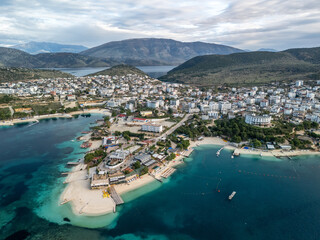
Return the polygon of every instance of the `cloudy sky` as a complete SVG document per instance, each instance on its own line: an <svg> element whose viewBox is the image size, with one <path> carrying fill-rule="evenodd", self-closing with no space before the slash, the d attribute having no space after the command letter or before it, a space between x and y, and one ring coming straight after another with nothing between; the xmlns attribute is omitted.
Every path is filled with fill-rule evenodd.
<svg viewBox="0 0 320 240"><path fill-rule="evenodd" d="M195 1L187 0L0 0L0 45L6 46L33 41L46 41L70 44L80 44L91 47L111 41L132 38L152 37L167 38L183 41L200 41L230 45L238 48L255 50L261 48L273 48L279 50L296 47L311 47L320 46L320 7L319 0L202 0Z"/></svg>

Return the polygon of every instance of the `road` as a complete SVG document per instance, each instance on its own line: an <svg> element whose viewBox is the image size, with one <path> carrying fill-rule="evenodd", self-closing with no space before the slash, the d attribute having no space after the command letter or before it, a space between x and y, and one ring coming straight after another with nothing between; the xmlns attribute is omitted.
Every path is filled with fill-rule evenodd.
<svg viewBox="0 0 320 240"><path fill-rule="evenodd" d="M161 138L166 137L175 131L178 127L182 126L184 122L188 120L191 115L192 117L192 114L186 114L182 120L173 127L168 130L168 131L164 133L160 136L157 138L156 139L155 143L161 139Z"/></svg>

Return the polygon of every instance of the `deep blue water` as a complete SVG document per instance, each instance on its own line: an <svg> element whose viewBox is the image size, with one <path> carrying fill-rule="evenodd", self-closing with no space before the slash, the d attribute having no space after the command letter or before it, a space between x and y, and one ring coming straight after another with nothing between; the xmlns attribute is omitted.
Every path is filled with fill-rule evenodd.
<svg viewBox="0 0 320 240"><path fill-rule="evenodd" d="M269 239L320 239L320 158L315 156L305 156L292 159L262 158L258 156L244 156L231 159L230 151L224 150L218 159L215 154L219 146L200 146L195 151L169 180L162 184L155 182L142 189L122 196L127 203L122 206L110 226L96 229L83 228L67 224L63 220L71 212L65 207L52 214L51 201L55 202L63 188L61 172L66 170L64 166L66 162L80 156L81 150L78 142L71 142L82 130L87 130L91 123L102 116L93 115L89 118L47 120L33 126L22 125L0 129L0 144L1 148L0 167L0 239L4 239L17 231L21 236L26 232L18 232L25 229L29 235L28 239L186 239ZM98 219L93 218L80 219L82 221L92 225ZM227 197L233 191L238 191L232 201L228 201ZM71 224L79 225L76 218L71 217ZM106 221L103 217L97 221Z"/></svg>
<svg viewBox="0 0 320 240"><path fill-rule="evenodd" d="M107 69L110 67L86 67L82 68L50 68L52 69L59 70L63 72L69 73L79 77L82 76L83 76L100 71L105 70L103 69ZM166 74L168 71L172 70L172 69L177 66L137 66L137 68L143 71L153 78L157 78L162 76Z"/></svg>

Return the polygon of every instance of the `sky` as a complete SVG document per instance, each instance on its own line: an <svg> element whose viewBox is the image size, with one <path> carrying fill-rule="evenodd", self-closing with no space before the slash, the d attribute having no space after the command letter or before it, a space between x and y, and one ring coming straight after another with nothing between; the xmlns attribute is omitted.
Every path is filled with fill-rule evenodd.
<svg viewBox="0 0 320 240"><path fill-rule="evenodd" d="M272 48L278 50L282 50L290 48L313 47L320 46L320 5L319 0L196 0L186 0L0 0L0 46L10 46L31 41L41 41L69 44L77 44L92 47L111 41L115 41L133 38L168 38L186 42L199 41L228 45L244 49L256 50L260 48Z"/></svg>

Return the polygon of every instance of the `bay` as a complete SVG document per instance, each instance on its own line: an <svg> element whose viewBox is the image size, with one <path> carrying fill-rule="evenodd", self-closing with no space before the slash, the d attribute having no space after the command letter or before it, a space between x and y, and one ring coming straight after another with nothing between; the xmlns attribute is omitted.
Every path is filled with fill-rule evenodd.
<svg viewBox="0 0 320 240"><path fill-rule="evenodd" d="M26 234L28 239L203 239L319 239L320 209L320 156L306 156L296 157L291 160L249 155L231 158L231 151L222 150L220 157L215 154L219 146L208 145L197 147L190 158L185 159L185 164L179 166L175 174L162 184L154 182L139 190L127 193L123 197L126 203L119 208L116 215L97 217L74 216L68 206L57 207L57 200L64 187L61 172L66 171L65 163L82 155L79 142L73 141L81 132L89 129L90 123L101 118L100 114L89 117L81 117L70 119L44 120L35 125L24 124L0 129L0 240L14 234L22 239ZM232 191L237 192L232 201L227 200ZM71 222L64 222L63 217L69 217Z"/></svg>

